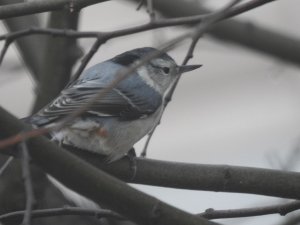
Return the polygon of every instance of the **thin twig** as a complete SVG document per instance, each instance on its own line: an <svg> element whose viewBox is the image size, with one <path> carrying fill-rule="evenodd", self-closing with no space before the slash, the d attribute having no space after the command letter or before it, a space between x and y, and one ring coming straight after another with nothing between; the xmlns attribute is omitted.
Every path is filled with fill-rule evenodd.
<svg viewBox="0 0 300 225"><path fill-rule="evenodd" d="M72 77L70 83L71 83L77 79L78 79L81 74L87 65L90 60L98 50L101 45L105 42L105 40L101 38L98 38L94 43L89 51L81 61L81 63L79 67L76 71L74 75Z"/></svg>
<svg viewBox="0 0 300 225"><path fill-rule="evenodd" d="M71 38L89 38L93 37L96 38L102 36L103 39L106 40L113 38L145 31L153 29L161 28L170 26L174 26L192 24L198 23L204 20L212 14L207 15L201 15L182 17L166 19L161 19L153 21L152 22L120 30L109 32L82 32L71 30L66 30L56 29L46 28L48 29L32 27L28 29L15 32L0 36L0 40L10 39L11 40L21 37L34 34L46 34L58 36L63 36ZM262 0L260 1L254 0L249 2L242 4L229 10L227 14L224 18L220 18L220 20L226 19L237 15L273 1L276 0Z"/></svg>
<svg viewBox="0 0 300 225"><path fill-rule="evenodd" d="M51 1L26 1L22 3L18 3L10 4L3 6L0 7L0 19L4 19L14 17L37 13L53 11L58 10L63 10L67 8L70 10L70 2L72 2L72 10L79 10L85 7L95 4L107 1L108 0L71 0L73 1L67 0L53 0Z"/></svg>
<svg viewBox="0 0 300 225"><path fill-rule="evenodd" d="M0 56L0 65L1 65L5 55L11 42L6 40L4 45L1 51Z"/></svg>
<svg viewBox="0 0 300 225"><path fill-rule="evenodd" d="M26 198L26 202L24 215L22 223L24 225L30 225L31 223L31 217L33 206L35 202L31 177L30 166L30 158L26 142L26 139L24 139L20 144L22 155L22 176L24 180L25 190Z"/></svg>
<svg viewBox="0 0 300 225"><path fill-rule="evenodd" d="M15 39L30 35L39 34L44 35L48 35L64 37L73 38L94 38L100 35L102 33L100 32L89 32L77 31L70 29L62 29L48 28L33 27L15 32L11 32L3 35L0 35L0 40L7 40L14 41Z"/></svg>
<svg viewBox="0 0 300 225"><path fill-rule="evenodd" d="M14 145L18 143L19 143L25 139L29 139L35 137L44 135L50 132L51 131L51 127L41 127L43 128L39 128L24 132L22 132L4 139L0 141L0 149L2 149L6 147Z"/></svg>
<svg viewBox="0 0 300 225"><path fill-rule="evenodd" d="M233 0L227 5L222 9L213 14L212 14L206 18L206 23L199 23L198 28L195 33L192 37L192 41L188 51L182 65L186 65L188 62L193 56L193 52L199 39L203 34L206 29L211 25L220 20L226 17L232 7L241 1L242 0ZM166 97L164 104L164 110L172 99L172 97L178 84L181 77L181 75L179 75L170 90ZM148 134L143 150L141 154L142 157L146 157L147 151L147 149L155 131L157 127L160 123L161 117L158 122L155 126L153 130ZM161 116L163 115L162 113Z"/></svg>
<svg viewBox="0 0 300 225"><path fill-rule="evenodd" d="M146 0L140 0L137 6L136 10L139 11L144 4Z"/></svg>
<svg viewBox="0 0 300 225"><path fill-rule="evenodd" d="M259 216L271 214L279 214L282 216L284 216L289 213L300 209L300 201L296 200L288 203L281 204L262 207L245 208L239 209L217 210L212 209L208 209L204 212L199 214L196 214L204 218L211 219L237 218L246 217Z"/></svg>
<svg viewBox="0 0 300 225"><path fill-rule="evenodd" d="M10 156L1 167L0 170L0 178L1 176L12 161L14 158L13 156Z"/></svg>
<svg viewBox="0 0 300 225"><path fill-rule="evenodd" d="M148 13L150 18L150 22L154 21L155 19L155 13L153 4L153 0L147 0L147 13Z"/></svg>
<svg viewBox="0 0 300 225"><path fill-rule="evenodd" d="M145 158L147 155L147 150L150 143L150 139L151 140L154 133L158 125L158 123L154 128L147 136L147 138L142 151L140 155L140 156Z"/></svg>
<svg viewBox="0 0 300 225"><path fill-rule="evenodd" d="M67 29L61 29L47 28L31 27L31 28L14 32L8 33L4 35L0 35L0 41L5 39L5 43L1 51L0 58L0 66L2 62L4 57L4 56L7 51L7 50L11 43L17 39L23 37L35 34L50 35L63 37L74 38L96 38L100 36L102 32L81 32L73 30Z"/></svg>
<svg viewBox="0 0 300 225"><path fill-rule="evenodd" d="M114 38L118 37L137 33L149 30L171 26L176 26L180 25L193 24L201 22L213 14L208 15L200 15L183 17L175 18L154 20L142 25L137 26L120 30L109 32L81 32L69 30L50 29L34 28L26 29L28 30L19 31L9 34L0 36L0 40L8 39L12 40L20 37L29 35L34 34L51 34L57 36L63 36L71 38L89 38L93 37L98 39L102 39L103 43L97 43L99 46L108 40ZM227 12L226 16L219 19L220 20L226 19L240 14L275 0L260 0L262 1L253 0L253 1L245 3L231 9ZM83 70L88 63L85 62L89 60L84 60L77 72L74 78L79 76L78 72ZM89 52L91 56L95 54L93 52ZM90 58L88 55L86 59Z"/></svg>
<svg viewBox="0 0 300 225"><path fill-rule="evenodd" d="M64 207L62 208L55 208L45 209L33 210L32 213L32 218L50 217L57 216L75 215L86 216L91 216L99 218L99 219L104 217L108 218L112 218L120 220L126 220L124 217L117 213L110 210L103 209L93 210L85 209L77 207ZM0 216L0 221L4 221L15 220L22 217L26 212L24 211L16 211L8 213L1 215Z"/></svg>

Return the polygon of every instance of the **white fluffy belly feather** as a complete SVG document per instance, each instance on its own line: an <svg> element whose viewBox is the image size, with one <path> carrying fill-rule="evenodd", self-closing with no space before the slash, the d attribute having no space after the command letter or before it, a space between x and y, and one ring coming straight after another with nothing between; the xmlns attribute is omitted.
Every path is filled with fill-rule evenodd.
<svg viewBox="0 0 300 225"><path fill-rule="evenodd" d="M80 119L75 121L72 125L54 134L54 138L62 143L75 146L79 148L91 151L108 156L108 161L113 161L122 157L132 148L134 144L151 131L160 118L161 108L151 116L131 121L120 121L116 118L104 118L97 120Z"/></svg>

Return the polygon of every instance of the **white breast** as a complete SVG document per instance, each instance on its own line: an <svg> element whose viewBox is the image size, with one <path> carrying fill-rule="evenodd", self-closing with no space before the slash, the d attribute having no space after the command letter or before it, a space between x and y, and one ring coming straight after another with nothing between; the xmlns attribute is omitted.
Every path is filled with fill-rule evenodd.
<svg viewBox="0 0 300 225"><path fill-rule="evenodd" d="M131 121L120 121L116 118L112 119L107 119L105 118L96 122L94 121L89 121L77 120L69 127L63 129L55 134L55 139L69 145L73 145L79 148L95 152L100 154L107 155L109 161L114 161L124 156L133 146L137 142L148 133L149 133L158 122L162 112L162 107L150 116ZM100 128L107 131L107 137L100 136L98 132Z"/></svg>

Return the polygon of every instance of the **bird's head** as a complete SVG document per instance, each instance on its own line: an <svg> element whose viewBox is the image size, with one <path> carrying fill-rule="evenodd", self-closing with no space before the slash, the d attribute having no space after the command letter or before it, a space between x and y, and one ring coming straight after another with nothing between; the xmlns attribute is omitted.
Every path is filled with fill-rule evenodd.
<svg viewBox="0 0 300 225"><path fill-rule="evenodd" d="M145 48L140 48L125 52L111 59L116 63L120 64L124 66L128 66L134 63L138 62L144 58L156 52L160 55L141 66L137 70L137 74L143 79L145 83L154 88L163 95L167 91L178 77L183 73L191 71L201 67L201 65L182 65L184 66L177 65L173 58L166 53L160 53L158 49L147 47L143 47Z"/></svg>

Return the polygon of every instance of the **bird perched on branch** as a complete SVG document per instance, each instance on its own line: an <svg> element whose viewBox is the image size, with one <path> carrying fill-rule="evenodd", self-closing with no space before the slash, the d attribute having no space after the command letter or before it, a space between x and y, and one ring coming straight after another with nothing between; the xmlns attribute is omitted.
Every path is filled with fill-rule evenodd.
<svg viewBox="0 0 300 225"><path fill-rule="evenodd" d="M65 127L52 133L51 136L60 143L73 146L107 156L107 161L114 161L124 156L133 146L137 142L144 136L151 131L160 119L163 109L166 96L168 92L180 74L199 68L201 65L191 65L179 66L168 54L160 52L159 56L140 66L137 70L121 81L112 89L100 98L95 101L87 111L75 119ZM102 90L106 89L110 84L120 76L119 71L142 60L145 56L159 51L153 48L147 47L132 50L118 55L113 58L93 66L83 72L81 76L66 87L57 98L37 113L26 120L37 127L47 126L55 123L81 108Z"/></svg>

